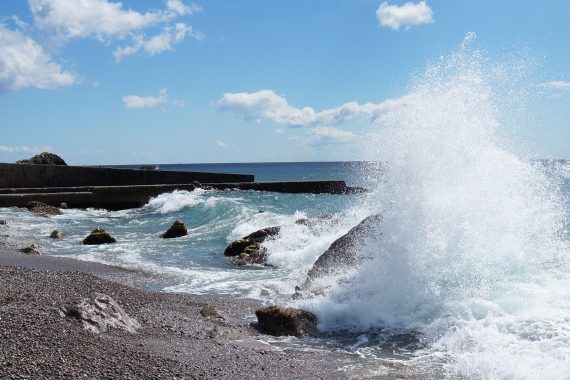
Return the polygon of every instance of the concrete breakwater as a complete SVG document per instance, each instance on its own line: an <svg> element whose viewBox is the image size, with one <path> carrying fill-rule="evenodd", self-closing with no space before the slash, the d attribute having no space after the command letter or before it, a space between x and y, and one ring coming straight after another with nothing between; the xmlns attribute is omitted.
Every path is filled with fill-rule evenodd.
<svg viewBox="0 0 570 380"><path fill-rule="evenodd" d="M163 193L178 190L193 191L197 186L222 190L245 190L268 191L286 193L315 193L342 194L363 192L363 189L350 187L343 181L330 180L324 181L298 181L254 182L254 176L246 174L184 172L105 168L18 164L0 164L0 207L24 207L31 201L38 201L55 206L65 203L72 208L86 208L90 207L117 210L141 207L151 198Z"/></svg>
<svg viewBox="0 0 570 380"><path fill-rule="evenodd" d="M159 185L164 184L180 184L197 182L207 183L254 182L254 176L250 174L211 173L129 169L98 167L65 166L49 165L18 164L0 163L0 188L33 188L56 187L105 186Z"/></svg>

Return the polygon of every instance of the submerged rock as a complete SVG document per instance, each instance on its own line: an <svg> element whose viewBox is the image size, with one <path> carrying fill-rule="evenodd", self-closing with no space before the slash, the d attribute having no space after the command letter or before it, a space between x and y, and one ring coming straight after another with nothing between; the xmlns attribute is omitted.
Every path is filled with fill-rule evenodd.
<svg viewBox="0 0 570 380"><path fill-rule="evenodd" d="M87 245L92 245L109 244L116 243L116 239L113 237L103 229L97 228L90 233L82 242L82 244Z"/></svg>
<svg viewBox="0 0 570 380"><path fill-rule="evenodd" d="M317 279L346 270L346 268L356 265L358 262L357 254L359 245L363 243L366 239L374 236L382 220L382 215L376 214L367 217L341 237L334 241L324 253L320 255L309 271L306 280L302 285L297 287L295 297L299 297L303 291L308 290L312 282ZM319 293L323 289L312 289L312 293Z"/></svg>
<svg viewBox="0 0 570 380"><path fill-rule="evenodd" d="M277 305L267 307L258 309L255 313L258 319L258 324L259 330L265 333L276 336L316 336L318 333L316 316L312 313L304 310L284 307Z"/></svg>
<svg viewBox="0 0 570 380"><path fill-rule="evenodd" d="M266 239L274 237L279 234L280 230L279 226L274 226L261 229L229 244L225 250L223 255L233 257L231 262L235 265L264 264L267 257L266 248L261 245Z"/></svg>
<svg viewBox="0 0 570 380"><path fill-rule="evenodd" d="M30 255L38 255L42 254L39 251L39 246L35 244L31 244L30 246L23 248L19 249L20 252Z"/></svg>
<svg viewBox="0 0 570 380"><path fill-rule="evenodd" d="M70 307L65 310L65 316L76 318L81 321L85 329L94 333L101 333L106 331L110 328L115 328L127 331L134 334L141 326L137 320L128 316L125 312L114 299L107 295L96 292L92 298L84 298L78 303Z"/></svg>
<svg viewBox="0 0 570 380"><path fill-rule="evenodd" d="M65 236L64 235L62 232L58 230L55 230L50 234L50 238L55 239L61 239Z"/></svg>
<svg viewBox="0 0 570 380"><path fill-rule="evenodd" d="M29 159L21 160L15 162L21 164L26 164L47 165L52 165L67 166L66 162L59 156L55 154L47 152L43 152Z"/></svg>
<svg viewBox="0 0 570 380"><path fill-rule="evenodd" d="M160 235L161 238L169 239L170 238L175 238L185 236L188 234L187 229L184 223L180 221L176 220L172 225L164 234Z"/></svg>
<svg viewBox="0 0 570 380"><path fill-rule="evenodd" d="M45 216L52 215L61 215L62 213L60 209L56 207L37 201L31 201L26 206L28 210L34 213Z"/></svg>

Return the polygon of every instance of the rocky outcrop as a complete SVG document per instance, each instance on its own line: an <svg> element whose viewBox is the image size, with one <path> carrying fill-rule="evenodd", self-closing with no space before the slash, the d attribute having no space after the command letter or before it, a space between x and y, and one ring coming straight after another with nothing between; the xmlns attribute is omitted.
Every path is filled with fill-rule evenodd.
<svg viewBox="0 0 570 380"><path fill-rule="evenodd" d="M134 334L141 326L137 320L128 316L115 300L109 296L101 293L96 293L90 298L84 298L78 303L70 307L65 310L65 315L80 320L85 329L94 333L101 333L106 331L110 328L114 328L127 331Z"/></svg>
<svg viewBox="0 0 570 380"><path fill-rule="evenodd" d="M50 234L50 238L55 239L61 239L65 236L64 235L62 232L58 230L55 230Z"/></svg>
<svg viewBox="0 0 570 380"><path fill-rule="evenodd" d="M30 255L40 255L39 246L35 244L31 244L30 246L23 248L19 249L20 252Z"/></svg>
<svg viewBox="0 0 570 380"><path fill-rule="evenodd" d="M61 215L62 213L60 209L56 207L48 205L44 203L37 201L32 201L27 204L26 208L30 211L37 214L45 216L52 215Z"/></svg>
<svg viewBox="0 0 570 380"><path fill-rule="evenodd" d="M160 237L165 239L183 237L181 236L186 236L188 233L187 229L184 223L180 221L176 220L172 225L166 232L161 235L160 236Z"/></svg>
<svg viewBox="0 0 570 380"><path fill-rule="evenodd" d="M317 323L317 319L314 314L304 310L284 307L277 305L267 307L258 309L255 313L258 319L258 327L261 332L276 336L315 336L318 334Z"/></svg>
<svg viewBox="0 0 570 380"><path fill-rule="evenodd" d="M275 226L261 229L229 244L225 250L223 255L232 257L231 261L234 265L265 264L267 257L267 253L266 248L261 245L266 239L275 237L280 231L280 227Z"/></svg>
<svg viewBox="0 0 570 380"><path fill-rule="evenodd" d="M303 291L308 290L313 281L320 278L343 271L348 267L352 267L358 263L358 246L368 238L374 237L377 232L382 220L382 216L378 214L369 216L364 219L356 226L350 230L344 235L333 242L325 252L318 258L309 271L305 282L296 288L297 291L294 297L300 297Z"/></svg>
<svg viewBox="0 0 570 380"><path fill-rule="evenodd" d="M22 164L26 164L47 165L56 165L67 166L66 162L62 158L55 154L47 152L43 152L29 159L20 160L15 163Z"/></svg>
<svg viewBox="0 0 570 380"><path fill-rule="evenodd" d="M113 237L103 229L97 228L90 233L82 242L82 244L87 245L94 245L109 244L116 243L116 239Z"/></svg>

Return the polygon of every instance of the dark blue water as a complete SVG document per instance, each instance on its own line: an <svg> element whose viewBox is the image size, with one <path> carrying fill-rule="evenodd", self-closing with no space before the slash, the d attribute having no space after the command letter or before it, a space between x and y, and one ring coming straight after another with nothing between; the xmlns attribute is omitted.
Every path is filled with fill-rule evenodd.
<svg viewBox="0 0 570 380"><path fill-rule="evenodd" d="M153 164L144 166L158 167L160 170L171 171L188 171L222 173L234 173L253 174L256 181L275 181L298 180L344 180L348 185L357 186L365 186L370 184L373 178L369 178L368 174L371 163L359 161L349 161L347 162L285 162L263 163L212 163L190 164ZM143 165L123 165L112 167L131 168L138 168Z"/></svg>

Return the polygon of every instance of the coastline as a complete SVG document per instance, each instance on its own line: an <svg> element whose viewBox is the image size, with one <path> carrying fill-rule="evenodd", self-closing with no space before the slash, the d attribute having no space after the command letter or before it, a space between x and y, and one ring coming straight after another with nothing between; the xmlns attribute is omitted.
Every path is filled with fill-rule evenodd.
<svg viewBox="0 0 570 380"><path fill-rule="evenodd" d="M87 376L91 378L218 378L241 379L292 378L340 379L370 377L363 373L358 374L340 369L346 363L346 355L319 350L307 350L291 347L284 349L263 342L263 335L250 325L259 302L231 296L210 296L158 292L145 289L150 280L143 275L98 263L86 262L74 259L39 255L27 255L17 252L4 231L0 231L0 337L3 343L0 353L0 378L75 378ZM110 296L132 317L143 326L135 333L114 329L98 334L85 330L79 321L62 314L63 308L91 296L95 293L102 293ZM407 368L386 368L387 374L375 374L373 378L414 378ZM201 316L201 309L206 306L212 306L221 317Z"/></svg>

